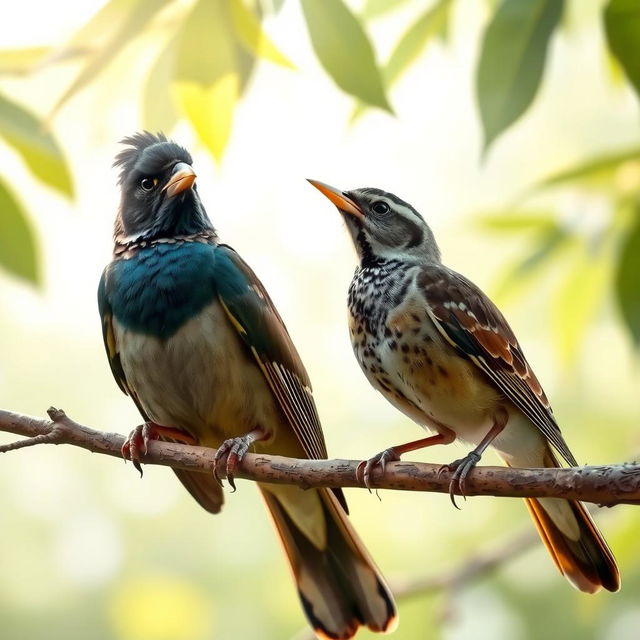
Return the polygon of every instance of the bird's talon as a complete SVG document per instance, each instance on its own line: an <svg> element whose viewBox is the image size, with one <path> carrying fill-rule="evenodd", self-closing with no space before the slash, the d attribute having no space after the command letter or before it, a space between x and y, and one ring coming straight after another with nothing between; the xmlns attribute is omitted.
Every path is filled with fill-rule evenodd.
<svg viewBox="0 0 640 640"><path fill-rule="evenodd" d="M218 484L221 488L225 488L222 480L219 475L217 467L217 461L214 461L213 474L214 478Z"/></svg>
<svg viewBox="0 0 640 640"><path fill-rule="evenodd" d="M466 481L468 474L477 464L481 460L481 455L475 451L472 451L463 458L454 461L448 465L444 465L440 468L439 472L445 468L453 472L449 488L449 492L452 503L458 509L460 509L455 501L454 492L456 487L463 498L466 502Z"/></svg>
<svg viewBox="0 0 640 640"><path fill-rule="evenodd" d="M223 485L218 473L218 465L226 456L225 472L227 480L234 493L237 488L235 484L235 473L248 450L250 445L255 439L251 437L251 433L247 435L226 440L219 447L214 458L214 464L213 471L214 477L222 488Z"/></svg>
<svg viewBox="0 0 640 640"><path fill-rule="evenodd" d="M395 448L391 447L368 459L370 460L360 462L356 471L356 478L360 481L360 475L361 469L363 469L362 482L365 487L371 492L373 485L371 481L376 467L379 466L383 476L388 462L400 460L400 457Z"/></svg>
<svg viewBox="0 0 640 640"><path fill-rule="evenodd" d="M440 477L443 473L452 471L449 464L444 464L442 465L441 465L437 472L437 476Z"/></svg>

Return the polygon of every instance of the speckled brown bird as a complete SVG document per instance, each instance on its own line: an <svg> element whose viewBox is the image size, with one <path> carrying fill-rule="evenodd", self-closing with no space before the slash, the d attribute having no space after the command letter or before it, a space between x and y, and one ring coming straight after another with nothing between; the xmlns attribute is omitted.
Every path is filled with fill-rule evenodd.
<svg viewBox="0 0 640 640"><path fill-rule="evenodd" d="M459 490L464 496L465 479L490 444L507 464L514 467L559 467L556 452L571 466L578 466L563 437L546 396L505 318L491 300L473 283L441 263L440 252L431 229L413 207L393 194L372 187L343 192L318 181L309 181L337 206L345 221L361 262L348 289L349 327L354 353L368 381L398 409L435 435L387 449L362 464L363 482L370 487L372 471L410 451L438 444L448 444L458 438L477 446L465 457L446 466L453 472L451 491ZM561 573L579 590L593 594L601 588L617 592L621 583L614 556L581 502L550 498L525 500L538 530Z"/></svg>

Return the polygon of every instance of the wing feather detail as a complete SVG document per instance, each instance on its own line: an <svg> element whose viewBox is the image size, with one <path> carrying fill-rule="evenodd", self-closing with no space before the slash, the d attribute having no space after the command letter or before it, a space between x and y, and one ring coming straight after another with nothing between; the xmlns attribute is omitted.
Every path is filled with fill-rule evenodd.
<svg viewBox="0 0 640 640"><path fill-rule="evenodd" d="M442 266L427 266L420 272L417 282L425 297L427 304L427 313L440 333L460 354L469 359L483 371L500 392L525 414L571 466L577 466L577 462L565 442L542 387L530 367L514 334L503 315L489 298L471 282L459 274Z"/></svg>
<svg viewBox="0 0 640 640"><path fill-rule="evenodd" d="M264 287L255 274L233 249L225 245L219 245L216 254L218 295L228 317L253 354L288 422L308 457L314 459L327 458L327 450L308 375L282 320Z"/></svg>

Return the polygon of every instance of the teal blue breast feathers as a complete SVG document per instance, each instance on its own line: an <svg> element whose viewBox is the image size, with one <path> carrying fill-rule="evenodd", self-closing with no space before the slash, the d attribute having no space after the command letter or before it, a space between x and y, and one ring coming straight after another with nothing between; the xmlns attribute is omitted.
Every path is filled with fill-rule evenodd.
<svg viewBox="0 0 640 640"><path fill-rule="evenodd" d="M101 283L101 291L108 300L112 313L122 325L131 330L165 339L171 337L183 324L196 315L212 301L217 294L216 279L216 246L198 242L188 242L181 244L161 243L139 250L131 257L113 262L103 276Z"/></svg>

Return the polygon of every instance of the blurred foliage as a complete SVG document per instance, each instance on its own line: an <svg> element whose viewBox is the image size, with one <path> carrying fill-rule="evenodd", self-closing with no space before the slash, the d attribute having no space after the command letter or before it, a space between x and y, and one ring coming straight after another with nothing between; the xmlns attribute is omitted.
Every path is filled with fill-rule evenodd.
<svg viewBox="0 0 640 640"><path fill-rule="evenodd" d="M10 273L33 283L39 283L39 274L38 259L33 230L19 202L11 192L8 186L0 178L0 264Z"/></svg>
<svg viewBox="0 0 640 640"><path fill-rule="evenodd" d="M479 225L492 232L527 233L530 239L527 251L508 271L497 289L498 298L504 298L515 293L521 295L538 282L540 275L558 260L566 260L566 280L558 282L553 302L549 307L553 322L555 339L560 353L568 363L577 355L587 328L595 318L609 292L613 292L622 320L636 346L640 346L640 248L637 237L640 224L640 148L634 148L587 160L545 178L525 194L526 199L542 192L569 188L598 193L607 204L608 213L605 220L568 220L553 212L523 211L517 206L509 210L480 216Z"/></svg>
<svg viewBox="0 0 640 640"><path fill-rule="evenodd" d="M74 197L72 174L55 131L56 118L79 93L95 86L137 42L152 35L161 46L148 49L145 81L131 100L137 102L144 127L169 132L186 122L217 162L221 162L233 129L234 116L262 63L276 64L290 74L305 74L304 66L267 33L285 3L300 5L299 31L308 35L308 46L337 88L354 98L353 121L374 107L393 115L393 91L404 74L433 48L445 51L455 35L452 13L463 4L454 0L366 0L360 3L335 0L110 0L65 43L0 50L0 81L37 83L44 70L56 69L57 92L43 102L19 104L0 92L0 140L54 196ZM32 558L7 547L0 553L12 591L0 603L3 620L39 634L48 625L48 637L80 637L73 628L93 629L95 638L150 639L216 637L256 637L264 629L277 630L270 637L290 637L301 618L291 586L283 575L277 584L270 578L283 568L264 517L256 517L244 531L232 530L228 519L220 518L213 533L191 504L173 505L154 520L154 533L174 547L161 559L149 541L149 518L144 511L128 522L127 540L136 539L117 584L84 588L83 608L76 610L76 595L49 593L37 573L51 570L44 555ZM615 302L618 320L640 349L640 147L634 146L583 158L535 183L512 204L477 216L482 229L522 243L524 247L497 284L496 293L503 301L526 295L548 310L558 351L568 363L584 348L584 338L608 299ZM616 511L617 523L611 541L622 564L628 566L623 594L589 599L573 592L554 573L542 549L527 569L541 565L541 574L523 579L518 566L460 596L456 606L471 611L476 629L495 629L488 637L541 638L553 628L557 637L624 638L638 632L633 590L640 587L637 570L637 517ZM474 58L477 111L483 138L482 159L535 107L550 59L554 59L570 8L583 0L503 0L482 2L486 19ZM424 557L437 566L477 549L479 537L500 536L523 517L524 509L504 501L497 507L471 500L465 507L465 522L424 543L430 522L452 518L448 504L429 499L429 510L415 507L416 496L398 496L398 511L386 517L399 531L398 555L405 558L407 570L432 571L432 565L416 568L415 550L427 547ZM32 285L43 281L35 223L5 174L0 180L0 268ZM604 55L613 59L621 80L640 95L640 3L635 0L603 0ZM23 499L24 482L35 482L33 495L67 495L59 480L67 473L73 486L92 486L103 508L111 500L121 508L134 494L125 483L114 490L111 472L88 477L72 462L53 473L20 478L15 491ZM599 413L581 407L581 398L568 392L566 401L588 440L609 456L615 439L603 436L602 424L613 424L633 455L639 447L634 424L617 405ZM402 637L434 637L441 595L402 604ZM553 196L564 191L598 199L602 212L567 216ZM242 575L242 589L249 607L260 600L258 617L227 611L236 574ZM58 394L79 371L95 369L95 360L70 362L61 357ZM151 471L143 506L152 500L154 489L169 495L175 482ZM9 606L21 596L47 601L46 625L27 608ZM388 52L370 35L402 15ZM546 275L560 265L564 274L553 281L549 297L542 297L539 288ZM43 525L35 530L39 549L54 545L54 534ZM161 566L162 575L141 576L141 566ZM97 554L93 537L83 564L90 565ZM183 523L199 517L198 526L186 534ZM87 401L108 412L83 386ZM272 544L275 548L265 553L254 537ZM372 539L388 530L381 526L368 532ZM413 526L403 525L410 511ZM80 550L71 549L79 565ZM377 505L367 509L378 518ZM263 578L243 580L250 573Z"/></svg>
<svg viewBox="0 0 640 640"><path fill-rule="evenodd" d="M284 1L200 0L185 4L172 0L110 0L62 46L0 51L0 74L27 77L48 66L79 59L80 67L43 120L0 95L0 136L18 152L34 176L66 195L72 195L71 178L60 148L47 130L52 117L75 95L96 80L132 41L153 30L161 33L165 43L155 58L150 58L146 83L140 97L144 125L151 130L169 131L183 118L188 121L205 147L220 162L231 133L235 110L254 73L256 60L265 60L294 71L295 65L266 34L262 22L266 16L276 17ZM358 100L351 119L359 118L369 106L391 111L389 91L436 37L445 44L454 0L440 0L426 5L415 0L367 0L358 15L342 0L299 0L311 45L319 61L338 87ZM475 82L478 108L484 134L483 156L503 133L528 111L539 91L553 35L561 23L566 7L565 0L506 0L488 3L490 13L479 48ZM537 191L568 185L589 188L599 179L611 201L611 230L602 230L602 242L591 242L586 253L572 252L572 276L558 289L573 293L572 284L591 274L596 287L569 307L566 296L558 294L565 320L556 324L566 357L573 357L590 318L595 315L615 273L615 295L621 312L620 316L637 345L639 332L636 289L630 284L635 223L619 224L617 213L626 201L638 197L638 189L620 194L611 179L638 155L635 149L587 160L536 185ZM603 13L606 42L629 82L640 92L640 5L634 0L608 0ZM498 290L503 294L524 280L531 282L551 262L564 256L581 231L544 218L530 221L534 237L529 254L516 264ZM378 64L374 45L368 36L367 23L384 19L390 14L412 7L416 15L399 37L385 64ZM6 269L36 282L34 234L16 233L22 248L19 265L11 253L5 253L2 263ZM10 197L12 217L23 231L29 228L22 205ZM513 210L502 215L502 227L509 228ZM490 228L501 227L500 220L494 216L485 221ZM617 266L607 270L606 261L612 259Z"/></svg>
<svg viewBox="0 0 640 640"><path fill-rule="evenodd" d="M484 130L484 149L485 153L500 133L506 129L524 113L534 99L542 79L547 51L552 33L559 23L564 5L563 0L505 0L497 9L484 34L476 76L478 102Z"/></svg>

